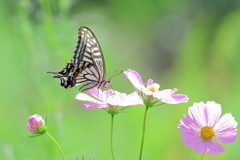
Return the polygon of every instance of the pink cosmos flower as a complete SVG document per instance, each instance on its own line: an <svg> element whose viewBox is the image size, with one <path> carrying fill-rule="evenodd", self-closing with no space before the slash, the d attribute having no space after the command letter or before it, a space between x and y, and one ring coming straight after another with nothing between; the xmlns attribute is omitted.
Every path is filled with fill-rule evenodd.
<svg viewBox="0 0 240 160"><path fill-rule="evenodd" d="M34 133L34 134L38 133L36 134L41 134L45 132L46 131L45 122L43 118L39 115L36 114L29 117L29 124L28 122L27 126L30 132Z"/></svg>
<svg viewBox="0 0 240 160"><path fill-rule="evenodd" d="M95 88L96 89L91 89L89 92L93 97L83 93L79 93L75 98L78 100L85 101L93 102L94 103L82 104L83 107L88 109L97 108L105 108L109 106L116 108L119 106L124 106L141 105L143 104L136 91L128 95L124 94L126 93L121 93L117 91L112 90L102 91Z"/></svg>
<svg viewBox="0 0 240 160"><path fill-rule="evenodd" d="M224 147L217 143L218 141L224 143L230 143L234 142L237 136L237 131L236 127L238 123L235 121L233 116L229 113L225 114L219 119L221 112L221 106L213 101L211 102L208 101L205 105L203 102L198 103L194 103L193 106L189 107L189 115L183 115L183 118L179 121L182 123L177 126L182 131L181 135L183 144L190 147L197 152L202 153L219 154L225 151Z"/></svg>
<svg viewBox="0 0 240 160"><path fill-rule="evenodd" d="M152 79L148 79L147 86L145 87L139 74L139 73L133 70L128 69L129 70L123 72L126 76L134 86L137 89L148 96L152 96L153 97L161 100L162 102L170 104L176 104L186 102L188 102L189 98L185 95L178 94L172 95L174 93L178 90L176 89L167 89L160 91L159 92L160 85L156 83L155 82L154 84Z"/></svg>

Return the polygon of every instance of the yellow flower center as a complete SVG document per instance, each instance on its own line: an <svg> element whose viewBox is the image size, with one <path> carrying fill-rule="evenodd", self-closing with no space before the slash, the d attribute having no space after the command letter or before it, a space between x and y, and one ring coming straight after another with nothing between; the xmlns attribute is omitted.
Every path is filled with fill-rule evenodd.
<svg viewBox="0 0 240 160"><path fill-rule="evenodd" d="M114 95L116 95L116 93L112 93L110 94L109 94L107 98L109 98Z"/></svg>
<svg viewBox="0 0 240 160"><path fill-rule="evenodd" d="M205 140L209 140L213 138L215 134L213 128L211 127L203 127L200 132L201 137Z"/></svg>
<svg viewBox="0 0 240 160"><path fill-rule="evenodd" d="M157 88L153 86L149 87L151 88L148 88L148 90L153 92L157 91Z"/></svg>
<svg viewBox="0 0 240 160"><path fill-rule="evenodd" d="M111 93L109 96L109 97L117 94L115 93Z"/></svg>

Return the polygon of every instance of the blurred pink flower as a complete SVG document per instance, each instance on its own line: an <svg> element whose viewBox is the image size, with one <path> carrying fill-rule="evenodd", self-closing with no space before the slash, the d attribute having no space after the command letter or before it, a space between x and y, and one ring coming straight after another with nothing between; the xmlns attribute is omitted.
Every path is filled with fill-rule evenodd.
<svg viewBox="0 0 240 160"><path fill-rule="evenodd" d="M34 133L35 134L41 134L45 133L46 130L45 123L44 119L39 115L36 114L29 117L29 124L28 122L27 126L30 132Z"/></svg>
<svg viewBox="0 0 240 160"><path fill-rule="evenodd" d="M143 103L139 96L138 96L137 92L134 92L128 95L124 94L126 93L121 93L117 91L112 90L102 91L95 88L93 90L92 88L89 92L93 97L83 93L79 93L75 98L78 100L85 101L94 102L92 103L82 104L83 107L88 109L99 108L105 108L109 106L115 107L116 108L119 106L127 106L138 105L142 105Z"/></svg>
<svg viewBox="0 0 240 160"><path fill-rule="evenodd" d="M170 104L176 104L186 102L188 102L189 98L185 95L178 94L172 95L174 93L178 90L176 89L167 89L160 91L159 92L160 85L156 83L153 83L153 80L151 79L148 80L146 88L144 85L142 81L141 77L138 72L128 69L129 70L123 72L126 76L134 86L137 89L143 93L148 96L152 96L153 97L161 100L162 102Z"/></svg>
<svg viewBox="0 0 240 160"><path fill-rule="evenodd" d="M182 123L177 126L182 131L181 135L183 144L190 147L197 152L202 153L219 154L225 151L224 147L219 144L218 142L226 143L230 143L234 142L237 136L237 131L236 127L238 123L235 121L233 116L229 113L225 114L220 119L221 111L221 106L213 101L211 102L208 101L205 105L203 102L198 103L194 103L193 106L189 107L189 115L183 115L183 118L179 121Z"/></svg>

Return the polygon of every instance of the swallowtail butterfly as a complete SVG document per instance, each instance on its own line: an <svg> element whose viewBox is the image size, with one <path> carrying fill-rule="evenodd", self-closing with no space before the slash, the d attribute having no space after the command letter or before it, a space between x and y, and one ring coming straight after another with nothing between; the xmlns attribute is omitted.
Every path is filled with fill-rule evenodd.
<svg viewBox="0 0 240 160"><path fill-rule="evenodd" d="M67 63L66 67L61 70L63 71L57 72L46 72L52 74L56 75L52 78L59 78L61 82L60 85L66 88L70 88L75 86L77 85L84 84L79 90L82 92L88 91L94 88L96 88L100 89L104 87L111 82L109 81L111 80L105 80L105 69L104 58L99 44L95 36L92 32L91 30L86 27L80 27L78 31L78 40L77 44L76 49L74 52L74 55L72 59L69 63Z"/></svg>

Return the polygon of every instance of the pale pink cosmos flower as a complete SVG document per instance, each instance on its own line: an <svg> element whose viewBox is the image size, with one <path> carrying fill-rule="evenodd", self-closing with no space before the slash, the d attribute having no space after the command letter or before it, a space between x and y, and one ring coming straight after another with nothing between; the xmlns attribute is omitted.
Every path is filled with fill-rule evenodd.
<svg viewBox="0 0 240 160"><path fill-rule="evenodd" d="M178 90L176 89L167 89L160 91L159 92L160 85L156 83L153 83L153 80L151 79L148 80L146 87L145 86L142 81L141 77L138 72L134 71L135 70L127 69L129 70L123 72L126 76L134 86L137 89L148 96L152 96L153 97L161 100L162 102L170 104L176 104L186 102L188 102L189 98L185 95L179 94L172 95Z"/></svg>
<svg viewBox="0 0 240 160"><path fill-rule="evenodd" d="M136 91L128 95L124 94L126 93L121 93L117 91L112 90L102 91L95 88L93 90L92 88L89 92L93 97L83 93L79 93L75 98L78 100L85 101L94 102L92 103L82 104L83 107L88 109L99 108L105 108L109 106L115 107L115 108L119 106L124 106L141 105L143 104Z"/></svg>
<svg viewBox="0 0 240 160"><path fill-rule="evenodd" d="M179 121L182 123L177 126L182 131L181 135L183 144L190 147L198 153L202 153L219 154L225 151L224 147L217 142L226 143L231 143L235 141L237 136L237 131L236 127L238 123L235 120L233 116L229 113L225 114L220 119L221 111L221 106L213 101L212 102L208 101L205 105L203 102L198 103L194 103L193 106L189 107L189 115L183 115L183 118Z"/></svg>
<svg viewBox="0 0 240 160"><path fill-rule="evenodd" d="M29 121L27 125L28 128L30 132L34 133L35 135L36 133L40 134L44 133L46 131L45 122L43 118L39 115L35 114L36 115L33 115L29 117Z"/></svg>

